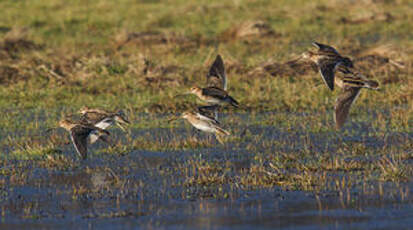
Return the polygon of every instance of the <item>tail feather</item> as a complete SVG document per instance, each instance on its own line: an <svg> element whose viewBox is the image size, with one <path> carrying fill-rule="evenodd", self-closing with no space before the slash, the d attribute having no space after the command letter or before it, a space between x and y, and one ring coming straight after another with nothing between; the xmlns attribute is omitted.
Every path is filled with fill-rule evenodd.
<svg viewBox="0 0 413 230"><path fill-rule="evenodd" d="M366 87L369 88L374 89L378 89L379 87L379 83L377 81L371 80L367 80L366 83Z"/></svg>
<svg viewBox="0 0 413 230"><path fill-rule="evenodd" d="M224 129L220 128L221 127L216 127L216 133L220 135L230 135L230 133Z"/></svg>

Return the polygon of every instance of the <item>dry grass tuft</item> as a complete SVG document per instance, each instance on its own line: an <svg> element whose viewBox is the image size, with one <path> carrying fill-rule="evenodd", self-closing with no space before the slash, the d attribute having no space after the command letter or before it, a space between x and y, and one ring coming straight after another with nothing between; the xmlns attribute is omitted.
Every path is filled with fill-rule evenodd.
<svg viewBox="0 0 413 230"><path fill-rule="evenodd" d="M233 26L225 31L220 35L218 36L220 40L227 41L229 41L237 39L243 39L247 40L250 39L254 39L266 37L278 37L279 35L272 28L269 24L264 21L259 20L257 21L246 21L237 25Z"/></svg>
<svg viewBox="0 0 413 230"><path fill-rule="evenodd" d="M268 74L272 76L287 77L294 77L306 75L313 74L317 72L317 67L314 63L310 62L296 61L289 61L284 63L280 63L275 61L266 61L255 68L248 73L249 76L264 76Z"/></svg>

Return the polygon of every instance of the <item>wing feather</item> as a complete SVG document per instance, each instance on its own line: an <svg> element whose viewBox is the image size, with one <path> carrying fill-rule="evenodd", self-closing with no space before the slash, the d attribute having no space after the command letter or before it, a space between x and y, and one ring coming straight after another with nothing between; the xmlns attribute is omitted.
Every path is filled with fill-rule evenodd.
<svg viewBox="0 0 413 230"><path fill-rule="evenodd" d="M216 123L219 124L218 117L218 111L219 105L210 105L206 106L201 106L197 108L198 112L198 113L211 119L215 120Z"/></svg>
<svg viewBox="0 0 413 230"><path fill-rule="evenodd" d="M344 88L338 97L336 101L334 118L336 123L336 127L339 129L343 126L349 113L350 108L352 104L356 101L358 96L359 96L361 88L357 87L350 87L348 88Z"/></svg>
<svg viewBox="0 0 413 230"><path fill-rule="evenodd" d="M318 63L320 73L325 83L328 87L330 90L334 90L334 78L335 70L340 64L341 63L334 60L326 59L321 59Z"/></svg>
<svg viewBox="0 0 413 230"><path fill-rule="evenodd" d="M224 63L222 57L218 54L215 60L211 66L207 75L207 86L212 86L224 89L225 91L227 88L227 80L225 72L225 68Z"/></svg>
<svg viewBox="0 0 413 230"><path fill-rule="evenodd" d="M332 53L339 55L338 51L336 49L331 46L323 44L316 42L311 43L320 50L319 51L323 52Z"/></svg>
<svg viewBox="0 0 413 230"><path fill-rule="evenodd" d="M76 127L72 129L70 134L71 138L71 139L78 154L82 159L86 159L87 157L87 138L92 130L92 129L85 128L81 127Z"/></svg>
<svg viewBox="0 0 413 230"><path fill-rule="evenodd" d="M197 116L200 120L212 123L212 124L217 125L219 124L217 120L216 122L216 120L212 118L199 113L197 113Z"/></svg>
<svg viewBox="0 0 413 230"><path fill-rule="evenodd" d="M214 87L207 87L202 89L202 94L205 95L206 95L221 99L225 99L228 95L228 93L224 90L220 88Z"/></svg>

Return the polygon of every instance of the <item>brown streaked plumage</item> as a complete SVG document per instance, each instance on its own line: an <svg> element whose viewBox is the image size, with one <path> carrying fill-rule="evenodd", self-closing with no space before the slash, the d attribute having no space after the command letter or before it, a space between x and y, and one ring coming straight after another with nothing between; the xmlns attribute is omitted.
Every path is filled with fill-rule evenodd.
<svg viewBox="0 0 413 230"><path fill-rule="evenodd" d="M97 137L103 137L111 134L107 131L97 127L92 124L90 124L83 122L76 122L66 119L64 119L59 122L59 126L69 131L71 139L78 155L83 159L87 159L87 140L89 136L93 133L97 133L95 134L99 136Z"/></svg>
<svg viewBox="0 0 413 230"><path fill-rule="evenodd" d="M348 116L351 105L356 101L360 93L360 90L363 88L375 89L375 90L379 89L379 84L377 81L365 79L363 75L357 73L353 73L347 69L345 74L342 72L335 77L335 81L336 85L342 89L341 93L339 95L336 100L334 117L336 124L337 129L341 129L345 122Z"/></svg>
<svg viewBox="0 0 413 230"><path fill-rule="evenodd" d="M317 64L320 73L325 83L330 90L334 90L334 77L336 69L340 64L348 68L354 68L352 61L348 57L344 57L339 54L333 47L316 42L312 42L313 45L319 49L314 52L308 51L302 54L302 59L308 59L312 61Z"/></svg>
<svg viewBox="0 0 413 230"><path fill-rule="evenodd" d="M185 119L195 127L195 128L205 132L214 133L219 136L226 135L230 135L230 133L224 129L220 127L218 122L214 119L204 115L196 111L186 111L180 116Z"/></svg>
<svg viewBox="0 0 413 230"><path fill-rule="evenodd" d="M218 105L209 105L205 106L201 106L197 107L197 112L212 119L215 119L218 124L219 124L218 117L218 109L221 107Z"/></svg>
<svg viewBox="0 0 413 230"><path fill-rule="evenodd" d="M115 123L123 130L125 130L125 127L123 125L131 124L130 123L124 116L121 111L115 112L110 112L100 109L94 109L84 106L79 111L80 114L82 114L82 119L88 122L93 124L97 127L102 128L100 129L105 129L114 123ZM96 140L96 136L91 135L91 140L92 144Z"/></svg>
<svg viewBox="0 0 413 230"><path fill-rule="evenodd" d="M228 104L238 108L239 104L234 98L230 96L226 90L227 88L227 81L224 64L221 56L217 54L217 56L209 71L207 75L207 87L202 88L195 86L191 88L188 94L194 94L200 99L206 102L210 105L226 105Z"/></svg>
<svg viewBox="0 0 413 230"><path fill-rule="evenodd" d="M191 93L195 95L200 99L206 102L211 105L224 105L229 104L235 107L239 107L239 103L224 90L220 88L215 87L210 87L203 88L197 87L192 87L190 90Z"/></svg>

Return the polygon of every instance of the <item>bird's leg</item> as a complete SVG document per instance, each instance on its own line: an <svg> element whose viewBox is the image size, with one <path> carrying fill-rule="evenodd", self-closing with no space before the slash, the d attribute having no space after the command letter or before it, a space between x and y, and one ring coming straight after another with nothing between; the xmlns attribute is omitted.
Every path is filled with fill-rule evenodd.
<svg viewBox="0 0 413 230"><path fill-rule="evenodd" d="M216 138L220 144L224 145L224 141L223 141L221 136L217 134L216 135L215 134Z"/></svg>

